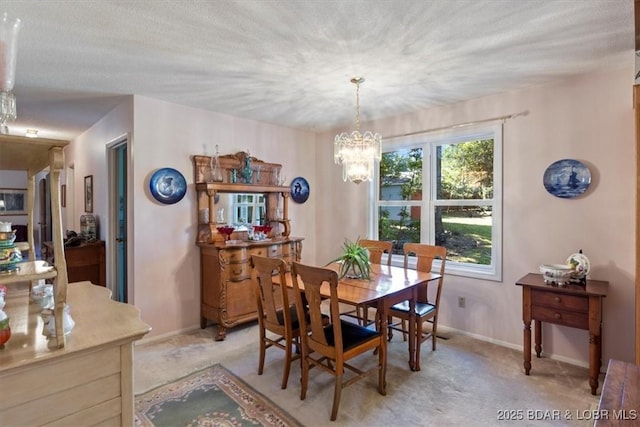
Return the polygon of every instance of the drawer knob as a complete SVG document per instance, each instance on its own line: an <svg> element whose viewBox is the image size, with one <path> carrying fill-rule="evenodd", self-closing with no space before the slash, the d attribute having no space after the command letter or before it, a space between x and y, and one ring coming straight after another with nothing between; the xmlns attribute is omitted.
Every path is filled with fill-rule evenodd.
<svg viewBox="0 0 640 427"><path fill-rule="evenodd" d="M555 302L558 303L561 301L561 298L556 296L554 299Z"/></svg>
<svg viewBox="0 0 640 427"><path fill-rule="evenodd" d="M561 314L559 313L555 313L554 316L556 319L560 319L561 318Z"/></svg>

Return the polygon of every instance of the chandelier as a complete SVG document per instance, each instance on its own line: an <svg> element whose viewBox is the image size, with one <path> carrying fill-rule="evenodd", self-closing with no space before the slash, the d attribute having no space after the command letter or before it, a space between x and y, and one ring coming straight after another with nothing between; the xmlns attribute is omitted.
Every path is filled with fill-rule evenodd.
<svg viewBox="0 0 640 427"><path fill-rule="evenodd" d="M8 134L7 122L15 120L17 116L16 111L16 100L14 94L11 92L14 86L17 52L17 38L21 23L20 19L9 20L7 13L5 11L0 18L0 133L4 134Z"/></svg>
<svg viewBox="0 0 640 427"><path fill-rule="evenodd" d="M342 133L336 136L334 142L334 163L343 165L343 180L356 183L373 180L374 162L376 160L380 161L381 157L381 138L380 134L367 131L360 134L360 117L359 90L360 84L366 80L361 77L355 77L350 80L356 85L356 110L355 131L348 133Z"/></svg>

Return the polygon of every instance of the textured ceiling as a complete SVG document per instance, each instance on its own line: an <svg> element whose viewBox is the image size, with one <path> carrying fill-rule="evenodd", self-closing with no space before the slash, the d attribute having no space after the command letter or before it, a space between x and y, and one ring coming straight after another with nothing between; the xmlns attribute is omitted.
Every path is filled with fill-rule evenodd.
<svg viewBox="0 0 640 427"><path fill-rule="evenodd" d="M605 67L633 63L634 37L633 0L499 0L388 0L208 0L55 1L1 0L0 11L24 21L19 37L15 92L19 118L10 125L10 133L21 133L26 128L37 128L45 138L72 138L84 131L118 103L123 95L137 94L189 106L290 127L320 131L354 122L355 87L348 81L356 75L367 78L360 91L362 120L379 118L540 84Z"/></svg>

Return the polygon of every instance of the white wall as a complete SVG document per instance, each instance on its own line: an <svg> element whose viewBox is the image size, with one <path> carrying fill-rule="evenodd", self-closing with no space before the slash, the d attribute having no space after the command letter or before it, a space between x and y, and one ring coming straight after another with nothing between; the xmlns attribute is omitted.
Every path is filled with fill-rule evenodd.
<svg viewBox="0 0 640 427"><path fill-rule="evenodd" d="M636 171L632 99L633 67L582 76L556 84L497 95L393 118L362 124L362 129L378 131L384 136L414 132L521 112L529 113L504 123L503 283L447 276L442 299L441 324L512 346L522 347L522 324L521 288L514 285L515 281L528 272L537 272L541 263L563 263L568 255L582 248L592 263L591 278L610 281L609 293L604 303L603 352L603 370L609 358L634 361L635 195ZM367 235L368 186L342 183L340 167L333 165L331 143L335 132L319 135L317 150L319 196L316 229L318 262L325 262L336 256L343 238ZM543 173L549 164L563 158L577 159L587 164L592 172L592 184L583 197L576 199L559 199L548 194L542 184ZM543 328L543 351L581 364L588 364L588 332L545 324ZM457 308L457 296L466 297L466 308Z"/></svg>
<svg viewBox="0 0 640 427"><path fill-rule="evenodd" d="M196 245L197 214L192 156L196 154L213 154L217 143L222 155L249 149L252 156L268 162L281 163L289 183L292 177L303 176L309 181L311 188L310 198L304 205L290 204L292 235L304 237L302 257L304 262L315 263L315 218L317 207L314 188L317 182L314 153L315 134L303 132L254 121L246 120L168 103L140 96L134 96L133 174L129 177L133 194L134 229L128 238L133 240L133 264L135 293L132 302L141 309L143 319L152 326L151 336L192 327L200 323L200 280L199 249ZM149 179L155 170L164 167L173 167L185 176L188 185L187 194L180 202L172 205L164 205L154 200L149 191Z"/></svg>

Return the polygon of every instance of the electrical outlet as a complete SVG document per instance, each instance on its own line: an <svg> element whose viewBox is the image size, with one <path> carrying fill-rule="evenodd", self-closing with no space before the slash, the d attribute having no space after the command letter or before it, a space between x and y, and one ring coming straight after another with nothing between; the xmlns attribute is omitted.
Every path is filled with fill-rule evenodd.
<svg viewBox="0 0 640 427"><path fill-rule="evenodd" d="M466 303L465 298L466 297L458 297L458 307L461 308L465 308Z"/></svg>

